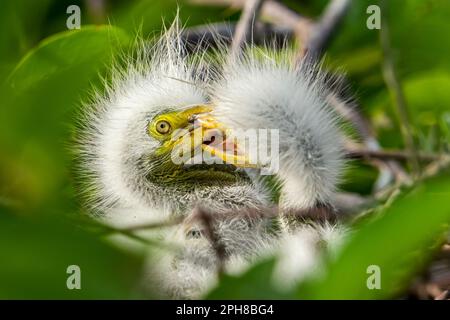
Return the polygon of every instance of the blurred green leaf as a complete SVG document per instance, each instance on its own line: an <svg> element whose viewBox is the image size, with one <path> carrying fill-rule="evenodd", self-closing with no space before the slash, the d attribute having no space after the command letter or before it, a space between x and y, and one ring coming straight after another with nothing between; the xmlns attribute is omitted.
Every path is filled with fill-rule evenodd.
<svg viewBox="0 0 450 320"><path fill-rule="evenodd" d="M271 285L274 266L274 260L269 260L260 263L252 267L250 270L239 276L224 275L221 277L219 285L208 294L207 299L212 299L216 300L221 299L280 299L287 298L288 295L281 292Z"/></svg>
<svg viewBox="0 0 450 320"><path fill-rule="evenodd" d="M76 121L76 110L110 67L114 57L130 45L130 35L139 30L144 37L159 33L163 24L170 25L180 5L181 25L194 25L239 17L239 13L222 7L193 6L186 1L162 0L109 1L96 18L86 1L76 0L53 1L3 0L0 8L0 94L2 98L0 116L0 298L123 298L138 297L133 289L139 275L140 258L121 252L94 236L73 226L83 223L64 223L62 213L78 214L80 204L75 196L71 165L71 137ZM300 288L297 296L281 293L271 283L274 261L270 260L256 265L241 276L223 276L219 285L207 297L213 299L238 298L352 298L365 299L394 297L406 286L414 273L427 261L441 232L449 220L448 191L450 186L448 174L424 183L398 200L379 215L361 222L361 228L353 234L338 259L330 263L325 278L304 283ZM395 63L400 76L417 137L423 140L421 148L432 151L436 140L450 138L450 73L450 43L445 38L449 31L450 2L446 0L389 0L389 12L382 12L382 19L389 19ZM376 0L354 0L351 9L326 56L327 63L347 73L351 86L362 106L362 111L370 116L382 146L402 148L402 139L381 72L382 57L379 45L379 31L366 28L367 5L380 3ZM377 172L372 168L357 164L348 169L342 189L369 194ZM44 35L65 29L66 6L76 4L82 8L82 30L66 31L41 40ZM318 16L328 0L286 0L287 4L305 16ZM66 267L72 264L80 265L82 272L82 291L69 291L66 287ZM368 265L381 266L382 290L368 290L366 285ZM101 21L110 22L112 26L87 26ZM34 218L18 218L21 213ZM18 209L13 212L3 207Z"/></svg>
<svg viewBox="0 0 450 320"><path fill-rule="evenodd" d="M134 33L139 30L145 37L159 33L162 29L162 25L170 26L177 14L177 9L179 9L179 16L183 26L190 26L200 24L210 23L223 18L222 13L225 8L193 5L184 0L180 1L172 0L138 0L129 2L121 7L118 7L116 11L111 13L109 20L114 24L130 32Z"/></svg>
<svg viewBox="0 0 450 320"><path fill-rule="evenodd" d="M42 219L36 220L20 218L7 213L0 206L0 299L127 299L140 297L136 289L140 275L142 261L139 257L122 252L114 248L95 237L79 229L57 220ZM81 290L68 290L66 283L69 276L66 269L71 265L78 265L81 270Z"/></svg>
<svg viewBox="0 0 450 320"><path fill-rule="evenodd" d="M19 60L24 53L38 40L39 32L49 6L54 0L31 1L25 0L2 0L0 14L0 80L12 68L15 62Z"/></svg>
<svg viewBox="0 0 450 320"><path fill-rule="evenodd" d="M429 258L437 244L437 239L443 236L450 222L450 203L448 199L450 195L450 179L448 173L422 184L398 200L390 207L379 215L372 221L362 226L350 239L348 243L343 249L336 261L330 263L326 276L322 279L306 283L300 286L298 292L298 298L317 299L384 299L391 298L402 292L413 274L419 270ZM379 266L381 271L381 290L369 290L366 284L369 275L366 269L372 265Z"/></svg>
<svg viewBox="0 0 450 320"><path fill-rule="evenodd" d="M450 111L450 81L450 73L440 69L432 69L432 70L415 74L405 78L402 82L403 91L406 99L411 120L416 134L427 135L430 130L435 126L439 126L443 119ZM398 132L397 117L391 105L392 101L387 92L381 92L377 97L372 100L371 107L373 114L384 114L388 116L392 125L386 128L381 128L381 132L380 139L385 146L399 147L399 144L395 145L395 140L399 141ZM420 147L429 151L433 151L432 145L426 144Z"/></svg>
<svg viewBox="0 0 450 320"><path fill-rule="evenodd" d="M450 54L450 41L443 41L443 36L450 33L450 24L448 18L450 14L450 2L445 0L410 0L406 1L398 0L393 1L389 1L389 14L384 16L388 17L391 28L392 40L393 49L396 51L396 61L400 74L406 76L417 72L429 70L431 66L437 68L450 69L450 61L448 58Z"/></svg>
<svg viewBox="0 0 450 320"><path fill-rule="evenodd" d="M434 125L438 123L443 113L450 112L450 73L445 71L436 70L431 72L423 73L412 76L403 81L403 86L408 105L417 126L427 126Z"/></svg>
<svg viewBox="0 0 450 320"><path fill-rule="evenodd" d="M9 78L7 83L0 88L3 101L0 110L0 145L4 151L0 156L0 182L8 180L8 188L1 187L2 196L34 205L39 205L45 202L58 203L63 209L72 202L70 178L68 170L70 158L68 141L76 120L75 113L82 100L86 100L93 85L99 80L99 76L112 62L113 57L130 44L128 34L116 27L100 26L98 27L84 27L80 30L63 32L46 39L24 57Z"/></svg>
<svg viewBox="0 0 450 320"><path fill-rule="evenodd" d="M98 71L106 61L102 58L107 58L117 50L115 47L128 44L129 38L127 34L119 28L110 26L84 26L83 29L63 32L52 36L42 41L39 46L29 52L22 60L15 69L9 79L9 83L14 90L23 90L31 87L34 85L40 85L40 81L45 81L62 74L69 79L74 77L73 72L81 67L87 69L91 75L93 71ZM92 67L96 67L92 71Z"/></svg>

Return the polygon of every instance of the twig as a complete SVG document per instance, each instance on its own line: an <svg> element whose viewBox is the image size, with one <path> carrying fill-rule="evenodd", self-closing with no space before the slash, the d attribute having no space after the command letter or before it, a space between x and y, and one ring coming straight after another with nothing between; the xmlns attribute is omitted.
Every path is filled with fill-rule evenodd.
<svg viewBox="0 0 450 320"><path fill-rule="evenodd" d="M387 17L382 18L382 24L380 32L380 40L383 52L384 59L383 60L383 74L388 90L393 97L399 118L400 125L405 145L411 155L410 162L413 172L417 175L420 169L417 153L411 127L409 117L407 103L400 83L395 70L392 52L390 42L389 27L387 21ZM387 2L382 0L383 12L387 12Z"/></svg>
<svg viewBox="0 0 450 320"><path fill-rule="evenodd" d="M146 228L142 228L130 229L132 228L126 229L117 228L107 225L101 224L101 226L104 230L104 235L117 234L121 234L129 238L137 241L142 243L146 245L151 245L153 246L165 248L171 250L178 249L175 245L168 243L146 238L136 234L136 231L141 230Z"/></svg>
<svg viewBox="0 0 450 320"><path fill-rule="evenodd" d="M209 213L204 210L196 209L193 215L188 218L184 216L179 216L165 221L131 226L123 228L117 228L102 224L96 223L95 226L104 229L106 233L120 233L128 235L133 234L138 231L171 227L200 217L203 225L205 221L205 216L203 215L198 216L198 211L208 214L207 221L210 228L213 224L213 220L225 220L231 218L253 219L266 218L279 218L279 208L276 206L249 209L251 208L235 211L228 211L221 213L213 213L214 219L213 219ZM354 209L365 204L367 199L357 194L346 192L344 193L338 193L337 197L339 200L336 207L340 212L348 208ZM291 212L290 213L299 217L315 220L334 219L334 215L329 217L324 215L323 208L313 208L306 210L299 210ZM211 233L209 230L208 232L209 236Z"/></svg>
<svg viewBox="0 0 450 320"><path fill-rule="evenodd" d="M449 300L450 298L450 290L444 290L446 291L442 291L439 295L435 297L435 300Z"/></svg>
<svg viewBox="0 0 450 320"><path fill-rule="evenodd" d="M346 120L353 124L359 135L362 139L366 148L372 151L377 151L381 149L380 145L374 135L371 125L359 111L361 109L359 105L352 106L342 100L335 94L330 94L327 99L331 106ZM383 161L372 161L371 163L378 168L380 172L377 180L375 183L375 191L383 188L391 182L394 178L398 181L406 181L410 180L407 174L397 162L389 159L387 162Z"/></svg>
<svg viewBox="0 0 450 320"><path fill-rule="evenodd" d="M293 30L301 40L305 40L302 38L308 33L310 28L312 25L312 21L308 18L304 17L289 9L281 3L271 0L266 0L261 8L261 18L276 25ZM224 6L238 9L242 9L245 4L246 0L189 0L191 4L206 5Z"/></svg>
<svg viewBox="0 0 450 320"><path fill-rule="evenodd" d="M331 0L320 17L317 23L314 24L305 46L303 46L298 58L299 63L305 56L312 61L317 61L332 38L348 10L351 0Z"/></svg>
<svg viewBox="0 0 450 320"><path fill-rule="evenodd" d="M160 222L151 223L138 225L115 229L116 231L121 232L133 232L141 230L146 230L164 228L171 227L179 224L183 222L185 218L184 216L178 216L174 218L171 218L168 220Z"/></svg>
<svg viewBox="0 0 450 320"><path fill-rule="evenodd" d="M224 22L222 23L217 23L186 28L182 33L182 38L186 43L195 45L196 46L204 44L211 46L217 46L218 38L219 38L221 42L227 43L231 41L236 28L236 24L231 22ZM294 37L294 32L288 27L277 26L259 22L255 23L255 29L253 33L254 38L253 39L255 43L262 43L266 42L281 44L287 39Z"/></svg>
<svg viewBox="0 0 450 320"><path fill-rule="evenodd" d="M253 39L253 31L255 28L255 23L257 20L261 9L264 2L264 0L247 0L244 5L243 12L242 10L241 16L237 24L231 46L231 56L234 57L238 56L240 53L243 45Z"/></svg>
<svg viewBox="0 0 450 320"><path fill-rule="evenodd" d="M314 23L311 19L302 16L278 2L270 0L266 0L261 8L261 14L262 18L277 25L291 28L295 32L301 43L303 48L299 60L303 57L305 50L309 52L308 57L315 58L319 56L330 40L346 12L351 0L333 0L327 7L318 22ZM190 0L191 3L205 5L227 6L233 8L242 9L246 4L246 0Z"/></svg>
<svg viewBox="0 0 450 320"><path fill-rule="evenodd" d="M368 207L369 205L373 204L374 200L369 198L367 198L355 193L345 192L341 192L336 194L333 204L337 210L339 217L344 214L344 218L349 216L353 216L358 213L363 209Z"/></svg>
<svg viewBox="0 0 450 320"><path fill-rule="evenodd" d="M450 156L445 156L433 162L423 169L421 176L420 174L420 179L425 179L434 176L444 169L448 168L450 165Z"/></svg>
<svg viewBox="0 0 450 320"><path fill-rule="evenodd" d="M224 245L221 242L219 238L217 233L215 232L213 216L208 212L201 208L197 207L194 210L194 218L198 219L202 223L204 227L205 235L209 240L216 254L218 261L218 271L219 277L224 271L224 265L226 257L226 253Z"/></svg>
<svg viewBox="0 0 450 320"><path fill-rule="evenodd" d="M413 155L407 151L399 150L381 150L359 149L347 149L347 158L362 159L370 159L372 158L384 160L390 160L409 161ZM436 154L430 153L420 153L416 155L418 160L425 162L436 161L443 158L443 155Z"/></svg>
<svg viewBox="0 0 450 320"><path fill-rule="evenodd" d="M88 12L92 19L96 24L101 24L105 22L106 14L106 9L107 3L106 5L107 0L85 0L85 4L87 8Z"/></svg>
<svg viewBox="0 0 450 320"><path fill-rule="evenodd" d="M178 217L174 219L169 220L157 223L139 225L123 228L116 227L109 224L104 223L100 221L91 219L84 216L75 218L73 222L76 225L97 229L98 234L104 236L108 236L114 234L120 234L137 241L142 243L146 245L150 245L154 246L161 247L171 250L178 249L176 244L164 242L159 241L155 239L151 239L138 235L137 232L142 230L163 228L175 225L181 223L184 219L184 217Z"/></svg>
<svg viewBox="0 0 450 320"><path fill-rule="evenodd" d="M422 180L428 179L439 174L443 170L447 169L450 165L450 155L442 155L439 159L432 162L424 168L419 176L418 175L417 181ZM385 196L391 194L403 186L411 187L413 186L406 183L398 183L392 186L387 189L382 191L375 195L375 199L381 200L387 197Z"/></svg>

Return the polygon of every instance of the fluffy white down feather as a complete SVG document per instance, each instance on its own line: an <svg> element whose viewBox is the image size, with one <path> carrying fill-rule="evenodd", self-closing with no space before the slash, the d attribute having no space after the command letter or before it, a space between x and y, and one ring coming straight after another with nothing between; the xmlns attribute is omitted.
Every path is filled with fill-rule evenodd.
<svg viewBox="0 0 450 320"><path fill-rule="evenodd" d="M90 208L108 221L118 220L118 224L124 221L128 223L145 223L148 218L142 213L146 211L159 212L158 221L162 217L167 218L172 209L162 195L154 194L145 181L145 173L136 170L138 157L146 152L152 152L158 145L157 141L149 139L146 133L149 117L160 112L168 107L181 109L196 105L205 104L208 100L202 79L205 61L200 58L192 60L188 57L179 37L178 23L175 23L153 46L142 41L138 45L134 57L126 57L114 67L111 73L111 81L104 80L105 93L95 92L91 100L86 105L80 125L82 129L78 144L81 161L80 177L84 180L84 194ZM129 214L121 214L121 211L136 210L136 219L130 219ZM122 62L126 67L119 67Z"/></svg>
<svg viewBox="0 0 450 320"><path fill-rule="evenodd" d="M278 176L281 182L281 208L285 211L312 208L319 204L332 205L336 185L343 167L341 135L335 117L326 102L328 86L317 69L309 65L293 68L290 55L279 55L269 49L263 54L255 54L256 48L248 47L242 57L230 64L222 63L223 68L212 80L203 73L209 68L204 53L195 52L196 59L187 56L180 39L180 32L176 26L170 29L153 48L142 47L136 61L128 61L126 71L114 70L112 82L106 86L106 94L98 94L93 98L92 107L83 120L84 133L80 140L80 150L82 161L81 177L87 181L86 191L89 195L89 205L102 220L119 227L142 224L168 217L176 206L170 197L158 195L146 184L145 179L134 167L136 163L135 156L146 150L154 150L156 142L148 140L144 130L130 131L130 123L145 128L147 124L142 114L159 112L165 106L182 108L211 102L215 107L215 115L223 122L231 127L280 129L280 169ZM266 219L247 221L236 219L217 220L215 228L228 253L225 269L233 274L243 272L253 262L271 255L279 255L278 264L274 272L274 281L287 288L320 267L318 245L327 240L331 246L337 246L344 231L338 225L306 226L274 235L265 230ZM174 298L198 298L215 285L217 258L208 239L187 236L191 230L202 227L183 224L161 234L165 241L177 244L180 250L159 252L161 258L155 258L155 251L144 273L144 283L152 287L155 282L162 294ZM267 190L261 186L259 179L255 178L252 184L228 191L234 193L230 199L246 194L246 205L253 201L255 206L267 203L270 196ZM203 199L215 209L212 197ZM193 212L191 208L182 213L187 216ZM202 199L202 193L196 193L197 198ZM221 206L227 205L226 201L220 201ZM227 193L226 189L219 192Z"/></svg>
<svg viewBox="0 0 450 320"><path fill-rule="evenodd" d="M251 47L246 49L242 56L225 65L222 76L216 80L211 89L216 117L232 128L279 129L279 151L280 166L278 174L282 184L281 191L281 206L285 209L301 210L311 208L319 204L331 204L337 183L343 168L343 144L342 135L337 124L337 116L327 102L327 96L330 92L330 84L325 80L318 67L306 63L297 67L292 64L293 58L289 53L278 53L270 49L263 50Z"/></svg>

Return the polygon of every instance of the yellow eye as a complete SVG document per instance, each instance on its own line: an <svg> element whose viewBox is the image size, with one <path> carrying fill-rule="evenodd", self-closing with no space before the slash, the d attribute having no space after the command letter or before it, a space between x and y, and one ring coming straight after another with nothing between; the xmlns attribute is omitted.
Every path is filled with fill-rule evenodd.
<svg viewBox="0 0 450 320"><path fill-rule="evenodd" d="M166 134L170 132L171 130L171 126L169 122L164 120L161 120L156 123L156 131L161 134Z"/></svg>

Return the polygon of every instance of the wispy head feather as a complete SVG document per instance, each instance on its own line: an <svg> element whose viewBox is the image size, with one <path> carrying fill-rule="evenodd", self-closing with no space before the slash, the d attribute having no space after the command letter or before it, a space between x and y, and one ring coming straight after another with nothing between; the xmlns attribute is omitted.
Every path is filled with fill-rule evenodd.
<svg viewBox="0 0 450 320"><path fill-rule="evenodd" d="M288 50L277 51L269 47L261 49L249 45L239 57L227 63L225 59L222 75L215 82L211 89L216 116L228 126L242 128L255 128L278 129L280 137L280 164L279 177L281 181L281 206L287 209L307 209L319 204L330 204L343 167L343 159L342 154L343 138L338 125L338 117L328 102L327 96L331 93L331 84L319 67L306 62L299 65L294 65L294 55Z"/></svg>

